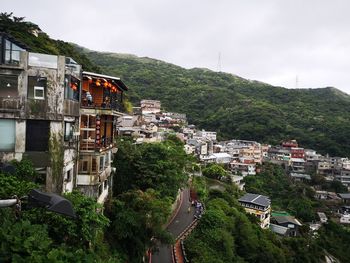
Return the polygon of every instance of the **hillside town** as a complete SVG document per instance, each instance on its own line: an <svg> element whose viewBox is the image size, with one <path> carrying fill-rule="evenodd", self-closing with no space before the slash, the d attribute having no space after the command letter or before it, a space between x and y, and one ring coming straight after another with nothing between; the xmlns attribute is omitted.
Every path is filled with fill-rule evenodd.
<svg viewBox="0 0 350 263"><path fill-rule="evenodd" d="M118 168L112 166L113 159L118 150L117 137L131 137L135 144L163 142L171 134L179 138L184 144L184 149L187 154L195 156L202 167L218 164L227 170L231 182L237 185L240 190L244 190L244 178L248 176L258 176L265 162L280 165L291 179L311 184L312 176L318 175L328 182L338 181L350 190L350 160L346 157L336 157L318 154L315 150L303 148L296 140L285 140L279 145L270 145L254 141L235 139L223 141L218 140L216 132L199 129L194 125L188 123L186 114L165 111L159 100L142 99L138 106L132 108L132 112L126 113L124 92L128 92L128 87L119 77L86 71L70 57L42 54L26 51L26 47L7 34L1 33L0 39L2 49L0 60L0 155L1 171L8 172L12 169L10 161L26 159L30 161L41 176L40 181L46 191L60 194L71 192L76 189L85 195L93 198L102 205L111 193L114 182L113 176ZM303 224L308 224L314 231L329 220L325 212L331 213L334 220L342 224L350 224L350 194L341 192L329 192L321 189L317 185L313 185L316 199L332 202L332 211L318 211L319 220L315 222L303 222L284 211L273 211L274 200L267 196L256 193L247 193L237 200L247 213L254 215L263 229L269 229L279 235L293 237L299 235L299 230ZM199 218L203 210L194 215ZM192 175L202 176L201 171Z"/></svg>

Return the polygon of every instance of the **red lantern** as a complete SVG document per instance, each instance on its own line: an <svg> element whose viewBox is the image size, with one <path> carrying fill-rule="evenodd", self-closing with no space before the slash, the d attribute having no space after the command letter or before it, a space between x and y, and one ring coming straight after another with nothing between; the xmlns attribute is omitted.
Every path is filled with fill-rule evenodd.
<svg viewBox="0 0 350 263"><path fill-rule="evenodd" d="M101 86L101 84L100 80L96 80L95 84L97 85L95 86Z"/></svg>

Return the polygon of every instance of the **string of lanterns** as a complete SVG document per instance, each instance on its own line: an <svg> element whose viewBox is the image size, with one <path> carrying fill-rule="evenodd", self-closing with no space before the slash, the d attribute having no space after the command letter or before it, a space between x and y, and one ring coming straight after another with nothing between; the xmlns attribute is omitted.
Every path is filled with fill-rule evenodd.
<svg viewBox="0 0 350 263"><path fill-rule="evenodd" d="M91 84L95 84L95 86L100 87L108 88L114 93L119 93L121 92L117 86L111 82L110 82L105 79L96 79L88 78L88 83Z"/></svg>

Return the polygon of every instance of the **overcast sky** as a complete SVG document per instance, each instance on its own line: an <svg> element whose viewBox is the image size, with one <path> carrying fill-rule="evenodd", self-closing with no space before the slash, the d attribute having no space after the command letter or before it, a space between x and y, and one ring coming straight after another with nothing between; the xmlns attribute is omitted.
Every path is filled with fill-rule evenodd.
<svg viewBox="0 0 350 263"><path fill-rule="evenodd" d="M57 1L43 0L34 0L28 1L12 0L10 1L1 1L1 11L14 12L14 16L25 16L27 20L34 22L53 38L76 43L93 50L127 53L159 59L188 68L201 67L232 73L240 76L290 88L313 88L329 86L336 87L350 94L350 1L344 0L223 0L105 0L61 0Z"/></svg>

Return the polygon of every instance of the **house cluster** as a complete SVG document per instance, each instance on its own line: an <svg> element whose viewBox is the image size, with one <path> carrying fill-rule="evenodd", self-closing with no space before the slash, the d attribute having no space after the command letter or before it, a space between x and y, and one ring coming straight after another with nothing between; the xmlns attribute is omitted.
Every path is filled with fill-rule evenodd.
<svg viewBox="0 0 350 263"><path fill-rule="evenodd" d="M123 93L129 89L118 77L83 71L81 66L69 57L35 53L31 52L28 48L7 34L1 32L0 40L0 163L5 163L15 159L20 160L24 158L31 160L41 177L41 181L46 191L59 193L72 191L75 187L87 195L96 198L98 202L104 202L112 186L114 169L110 165L117 150L115 140L117 135L116 124L119 117L123 115Z"/></svg>
<svg viewBox="0 0 350 263"><path fill-rule="evenodd" d="M163 141L169 133L177 135L180 139L184 139L184 134L178 132L181 128L187 124L186 114L162 111L161 108L161 102L157 100L141 100L140 107L133 107L133 115L124 115L119 117L116 126L117 131L119 136L132 136L136 141L136 143L157 142Z"/></svg>
<svg viewBox="0 0 350 263"><path fill-rule="evenodd" d="M350 188L350 159L343 157L331 157L327 155L325 156L318 154L315 150L298 147L298 143L294 140L284 142L279 146L269 147L267 156L265 160L282 165L288 169L292 178L298 180L311 181L310 173L315 173L323 176L327 181L331 181L335 180L340 182L346 187Z"/></svg>

